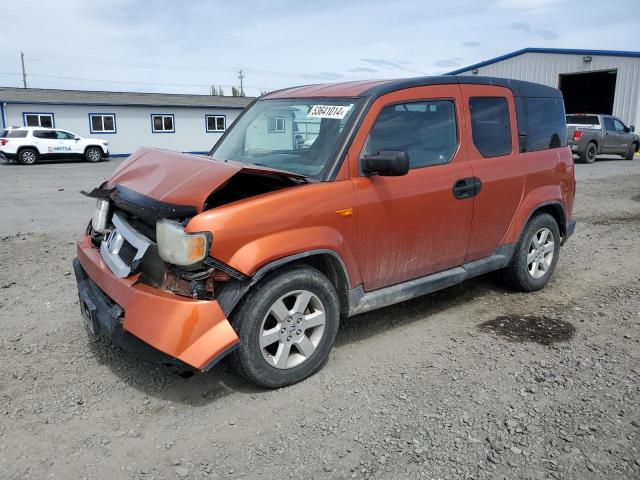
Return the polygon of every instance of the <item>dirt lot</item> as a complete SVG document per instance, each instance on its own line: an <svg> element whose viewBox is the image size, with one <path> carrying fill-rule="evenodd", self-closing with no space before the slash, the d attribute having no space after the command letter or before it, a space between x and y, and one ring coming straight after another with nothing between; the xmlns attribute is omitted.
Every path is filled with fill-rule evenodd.
<svg viewBox="0 0 640 480"><path fill-rule="evenodd" d="M532 294L509 293L492 277L483 277L429 296L344 321L330 361L321 372L301 384L278 391L262 391L245 384L223 365L204 375L144 363L87 335L79 313L71 262L74 256L74 240L90 215L92 202L76 193L104 180L120 161L98 164L62 163L25 167L0 165L0 478L172 479L177 478L249 479L416 478L434 479L483 478L573 478L577 479L640 478L640 160L612 160L577 166L578 192L575 214L579 221L576 234L563 249L555 276L546 290Z"/></svg>

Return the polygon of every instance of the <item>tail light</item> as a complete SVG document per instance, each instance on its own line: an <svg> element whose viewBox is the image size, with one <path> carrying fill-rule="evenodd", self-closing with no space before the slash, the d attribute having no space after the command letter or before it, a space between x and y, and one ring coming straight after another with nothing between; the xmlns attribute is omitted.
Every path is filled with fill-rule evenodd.
<svg viewBox="0 0 640 480"><path fill-rule="evenodd" d="M583 132L579 130L574 130L573 135L573 140L576 141L580 140L583 134Z"/></svg>
<svg viewBox="0 0 640 480"><path fill-rule="evenodd" d="M4 138L0 138L0 146L2 146L6 145L9 141L8 139Z"/></svg>

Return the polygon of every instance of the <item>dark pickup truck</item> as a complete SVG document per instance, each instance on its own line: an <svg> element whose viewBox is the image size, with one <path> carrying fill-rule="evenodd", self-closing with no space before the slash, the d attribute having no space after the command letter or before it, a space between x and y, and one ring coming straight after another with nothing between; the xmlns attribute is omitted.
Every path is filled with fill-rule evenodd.
<svg viewBox="0 0 640 480"><path fill-rule="evenodd" d="M627 127L622 121L615 117L609 115L595 114L568 114L566 118L568 143L573 154L578 155L581 163L593 163L598 154L606 154L619 155L628 160L632 160L640 145L640 137L634 133L634 126Z"/></svg>

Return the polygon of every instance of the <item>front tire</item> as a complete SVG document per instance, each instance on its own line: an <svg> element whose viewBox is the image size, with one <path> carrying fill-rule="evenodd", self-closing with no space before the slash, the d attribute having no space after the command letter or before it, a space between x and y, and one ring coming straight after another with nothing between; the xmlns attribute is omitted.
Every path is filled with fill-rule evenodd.
<svg viewBox="0 0 640 480"><path fill-rule="evenodd" d="M512 259L506 270L505 279L510 287L516 290L527 292L540 290L548 283L555 269L559 256L561 238L558 225L554 217L547 213L543 213L535 216L531 219L525 228Z"/></svg>
<svg viewBox="0 0 640 480"><path fill-rule="evenodd" d="M595 143L591 142L587 146L584 151L580 153L579 157L582 163L586 163L591 164L596 160L597 154L597 147Z"/></svg>
<svg viewBox="0 0 640 480"><path fill-rule="evenodd" d="M253 383L266 388L276 388L294 384L314 374L325 364L335 341L339 325L340 311L337 293L332 283L319 270L306 266L296 266L277 271L266 278L251 290L232 315L232 322L240 340L240 348L231 353L231 361L237 372Z"/></svg>
<svg viewBox="0 0 640 480"><path fill-rule="evenodd" d="M637 150L638 152L638 144L634 142L635 143L630 144L626 153L623 157L627 160L633 160L635 154Z"/></svg>
<svg viewBox="0 0 640 480"><path fill-rule="evenodd" d="M97 147L90 147L86 149L85 154L85 159L89 162L95 163L101 161L102 159L103 154L101 149Z"/></svg>
<svg viewBox="0 0 640 480"><path fill-rule="evenodd" d="M39 155L38 151L32 148L24 148L19 152L18 157L18 161L23 165L33 165L38 161Z"/></svg>

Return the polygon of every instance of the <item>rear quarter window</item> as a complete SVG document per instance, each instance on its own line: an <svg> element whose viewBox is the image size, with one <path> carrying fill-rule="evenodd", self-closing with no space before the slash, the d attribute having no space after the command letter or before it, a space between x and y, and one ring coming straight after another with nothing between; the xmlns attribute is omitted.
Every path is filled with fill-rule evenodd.
<svg viewBox="0 0 640 480"><path fill-rule="evenodd" d="M524 129L520 132L526 134L526 151L535 151L563 147L567 145L567 138L564 105L561 98L530 98L524 97L519 100L522 108L518 112L524 117L517 120L524 124Z"/></svg>
<svg viewBox="0 0 640 480"><path fill-rule="evenodd" d="M27 134L27 130L9 130L6 136L8 138L26 138Z"/></svg>

